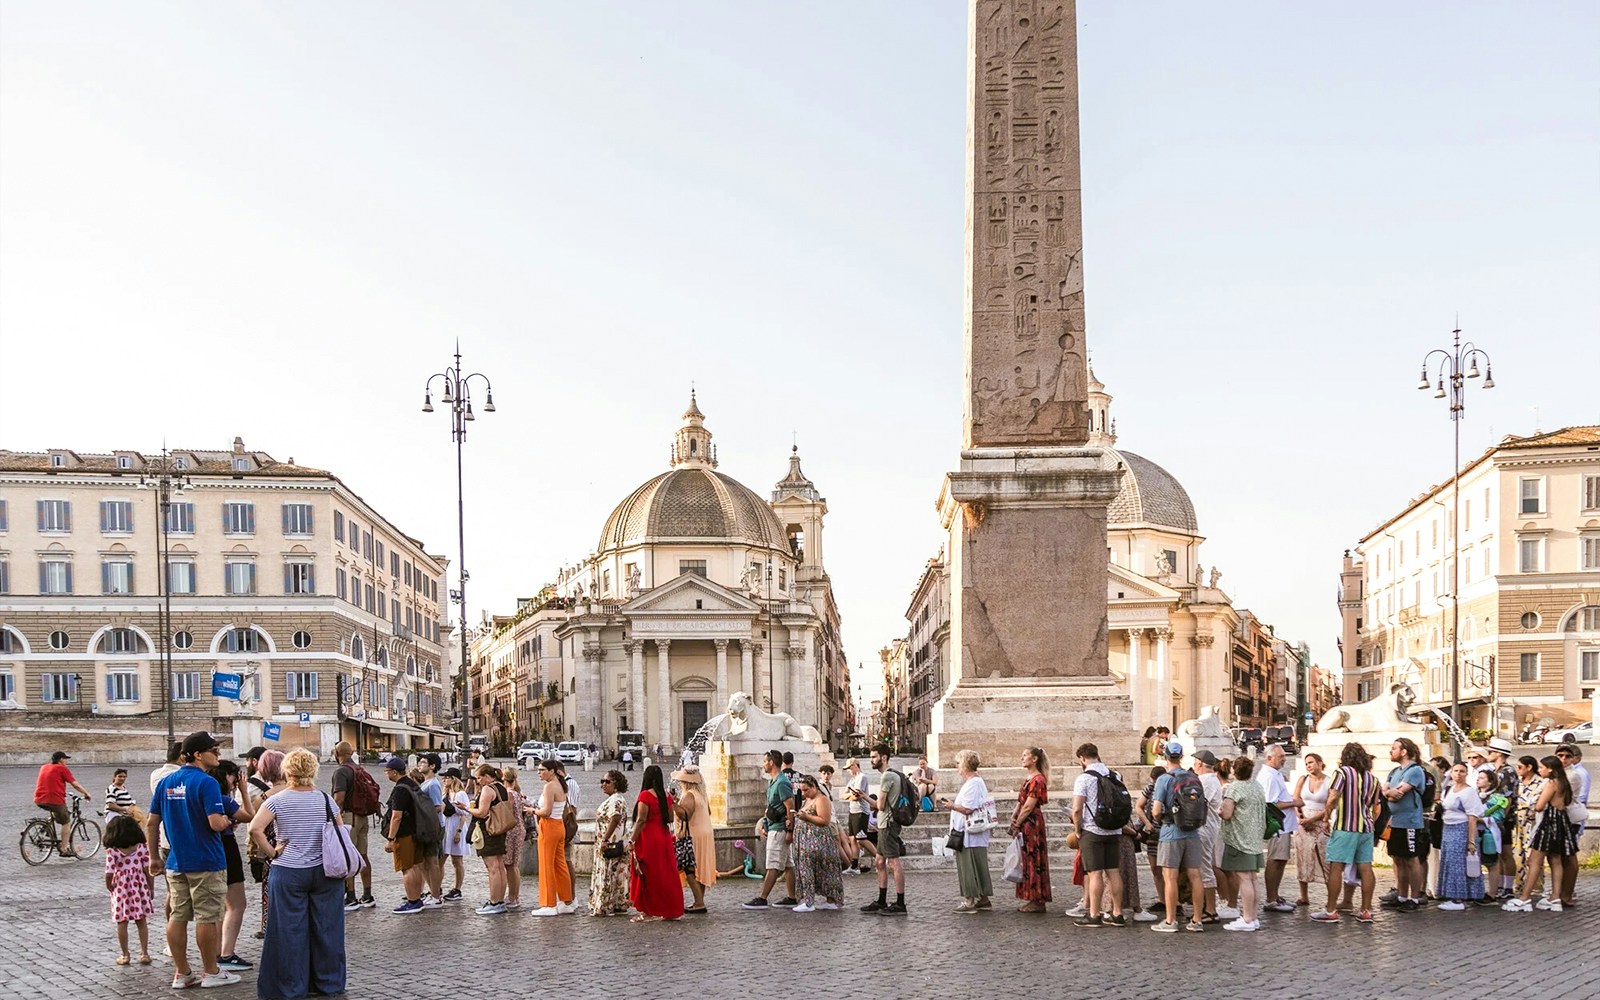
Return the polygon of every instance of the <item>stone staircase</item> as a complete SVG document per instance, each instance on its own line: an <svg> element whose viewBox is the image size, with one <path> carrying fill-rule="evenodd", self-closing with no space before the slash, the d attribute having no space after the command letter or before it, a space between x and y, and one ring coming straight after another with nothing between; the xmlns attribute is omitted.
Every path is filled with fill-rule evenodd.
<svg viewBox="0 0 1600 1000"><path fill-rule="evenodd" d="M953 854L937 855L932 842L936 840L942 844L950 828L950 810L942 808L920 814L913 825L904 829L902 838L906 847L905 868L912 871L950 871L953 875L957 857ZM1068 812L1064 810L1062 801L1053 800L1044 806L1052 870L1070 872L1075 852L1066 847L1066 838L1071 828ZM988 854L989 868L997 873L1003 868L1005 853L1010 841L1006 828L1018 800L1014 791L995 798L997 824L992 832ZM1070 803L1069 796L1064 801Z"/></svg>

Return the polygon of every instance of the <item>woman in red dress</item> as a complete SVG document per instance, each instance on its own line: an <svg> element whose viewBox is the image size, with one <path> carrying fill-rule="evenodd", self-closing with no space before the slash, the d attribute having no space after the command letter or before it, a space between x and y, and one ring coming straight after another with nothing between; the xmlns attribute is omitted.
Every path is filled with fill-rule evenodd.
<svg viewBox="0 0 1600 1000"><path fill-rule="evenodd" d="M1016 897L1024 902L1019 908L1020 912L1042 913L1052 898L1049 871L1049 852L1046 823L1043 809L1048 800L1048 760L1042 748L1032 747L1024 752L1021 762L1030 774L1019 792L1018 803L1010 825L1012 836L1021 835L1022 881L1016 885Z"/></svg>
<svg viewBox="0 0 1600 1000"><path fill-rule="evenodd" d="M680 918L684 912L684 904L673 835L669 823L675 803L665 792L661 767L652 764L644 771L631 834L632 871L630 881L630 902L639 913L632 918L634 922Z"/></svg>

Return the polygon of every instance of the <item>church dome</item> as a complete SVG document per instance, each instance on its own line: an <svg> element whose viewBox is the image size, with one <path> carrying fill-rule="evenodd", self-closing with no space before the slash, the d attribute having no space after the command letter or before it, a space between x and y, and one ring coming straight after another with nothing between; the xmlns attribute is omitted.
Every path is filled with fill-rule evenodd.
<svg viewBox="0 0 1600 1000"><path fill-rule="evenodd" d="M657 541L710 541L741 544L788 551L787 535L766 500L730 477L716 471L716 450L693 392L671 451L672 470L654 477L633 491L608 517L599 542L598 551Z"/></svg>
<svg viewBox="0 0 1600 1000"><path fill-rule="evenodd" d="M1182 485L1165 469L1144 457L1127 451L1116 450L1111 453L1122 460L1124 467L1121 489L1108 507L1108 527L1124 527L1145 524L1191 534L1198 534L1198 523L1192 502Z"/></svg>

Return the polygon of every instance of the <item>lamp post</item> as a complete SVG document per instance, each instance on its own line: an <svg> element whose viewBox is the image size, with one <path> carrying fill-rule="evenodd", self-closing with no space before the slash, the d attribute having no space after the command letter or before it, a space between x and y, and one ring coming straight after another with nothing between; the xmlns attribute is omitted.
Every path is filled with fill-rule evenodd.
<svg viewBox="0 0 1600 1000"><path fill-rule="evenodd" d="M158 561L157 566L159 604L158 609L158 626L161 636L162 686L165 708L168 746L175 741L175 717L172 693L173 682L171 644L172 637L171 596L169 583L171 510L173 498L192 486L189 477L182 474L163 446L160 459L146 467L139 479L139 487L156 491Z"/></svg>
<svg viewBox="0 0 1600 1000"><path fill-rule="evenodd" d="M436 379L443 383L441 403L449 405L452 418L452 437L456 446L457 470L459 589L449 596L460 605L461 637L461 750L465 749L470 737L470 685L467 626L467 583L470 577L466 567L464 544L463 446L468 424L475 420L470 394L473 380L481 380L486 396L483 411L490 414L495 411L491 384L488 377L480 373L465 373L462 367L460 349L457 341L453 364L426 380L423 413L433 413L431 387Z"/></svg>
<svg viewBox="0 0 1600 1000"><path fill-rule="evenodd" d="M1483 389L1494 389L1491 359L1487 353L1470 342L1463 344L1458 326L1452 331L1453 343L1449 349L1437 348L1427 352L1422 363L1418 390L1435 389L1434 399L1448 399L1450 417L1453 427L1454 453L1452 484L1452 511L1450 521L1452 624L1451 636L1452 742L1453 758L1460 759L1460 715L1459 564L1460 454L1461 422L1464 416L1466 380L1480 378L1479 361L1483 364Z"/></svg>

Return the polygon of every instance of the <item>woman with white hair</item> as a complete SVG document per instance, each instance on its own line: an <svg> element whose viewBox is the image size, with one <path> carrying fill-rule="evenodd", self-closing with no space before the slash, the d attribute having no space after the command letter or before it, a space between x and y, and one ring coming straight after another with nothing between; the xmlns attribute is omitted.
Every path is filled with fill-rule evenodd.
<svg viewBox="0 0 1600 1000"><path fill-rule="evenodd" d="M323 825L328 822L340 823L340 811L328 795L314 787L319 765L315 754L301 747L285 756L281 770L287 783L283 791L266 799L249 826L249 835L258 852L272 860L268 907L270 915L257 978L257 995L265 1000L291 1000L312 995L335 995L346 991L345 922L342 879L325 877L322 864ZM276 843L267 843L267 826L276 826Z"/></svg>
<svg viewBox="0 0 1600 1000"><path fill-rule="evenodd" d="M954 799L947 796L940 799L951 809L951 832L962 834L962 844L957 856L958 882L963 901L954 911L965 914L991 909L992 884L987 857L991 827L995 818L994 801L978 771L980 764L978 753L971 750L962 750L955 755L961 787Z"/></svg>

